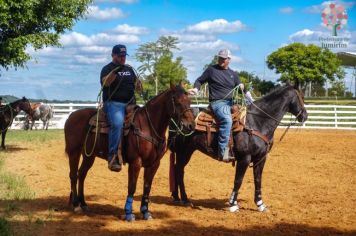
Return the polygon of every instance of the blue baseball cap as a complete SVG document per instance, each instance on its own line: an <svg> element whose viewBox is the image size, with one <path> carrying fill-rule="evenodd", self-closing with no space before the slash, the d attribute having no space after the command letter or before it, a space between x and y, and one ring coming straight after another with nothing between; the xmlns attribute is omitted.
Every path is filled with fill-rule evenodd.
<svg viewBox="0 0 356 236"><path fill-rule="evenodd" d="M126 46L121 44L117 44L119 45L115 45L112 50L112 54L115 54L120 56L124 56L128 55L127 53Z"/></svg>

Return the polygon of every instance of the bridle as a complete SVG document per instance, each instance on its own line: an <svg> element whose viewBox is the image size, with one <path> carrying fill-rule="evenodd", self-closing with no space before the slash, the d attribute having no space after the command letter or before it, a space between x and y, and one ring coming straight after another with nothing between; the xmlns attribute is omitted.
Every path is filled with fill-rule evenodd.
<svg viewBox="0 0 356 236"><path fill-rule="evenodd" d="M135 127L134 133L136 133L136 135L141 137L151 142L157 146L160 147L161 145L164 146L165 138L160 136L157 131L153 125L151 118L148 111L147 106L145 106L145 114L147 118L149 125L150 129L154 130L153 131L153 135L155 136L149 137L145 136L147 135L142 134L142 132L136 128ZM176 108L175 97L174 94L171 98L171 102L173 111L169 116L172 117L171 120L174 117L178 119L179 123L183 123L182 122L181 120L182 116L188 111L193 109L189 107L184 109L182 112L178 113L177 109Z"/></svg>

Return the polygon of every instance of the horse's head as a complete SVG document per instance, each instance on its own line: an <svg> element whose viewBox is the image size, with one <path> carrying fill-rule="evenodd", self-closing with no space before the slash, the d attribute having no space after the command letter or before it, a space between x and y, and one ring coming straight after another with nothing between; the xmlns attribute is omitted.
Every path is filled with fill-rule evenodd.
<svg viewBox="0 0 356 236"><path fill-rule="evenodd" d="M304 103L304 98L303 94L297 89L295 87L292 91L292 97L291 101L289 105L289 112L296 116L296 117L299 122L303 122L307 120L308 116L308 114L305 108Z"/></svg>
<svg viewBox="0 0 356 236"><path fill-rule="evenodd" d="M172 117L179 125L183 125L184 129L185 129L189 131L193 131L195 128L195 120L192 109L190 106L191 102L187 92L184 89L181 84L177 85L173 85L171 82L172 99L172 103L173 113Z"/></svg>
<svg viewBox="0 0 356 236"><path fill-rule="evenodd" d="M27 98L23 97L20 101L19 99L18 106L18 107L21 111L22 110L26 113L30 115L32 115L33 112L31 107L30 103Z"/></svg>

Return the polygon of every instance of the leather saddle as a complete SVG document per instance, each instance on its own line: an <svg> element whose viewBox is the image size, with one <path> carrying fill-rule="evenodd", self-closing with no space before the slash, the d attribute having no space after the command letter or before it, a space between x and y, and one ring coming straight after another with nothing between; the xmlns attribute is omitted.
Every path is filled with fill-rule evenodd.
<svg viewBox="0 0 356 236"><path fill-rule="evenodd" d="M219 128L219 126L218 122L215 118L214 114L212 110L209 105L208 109L201 111L198 115L195 120L195 130L198 131L202 132L206 132L207 136L207 146L210 147L211 141L211 137L212 133L218 132ZM233 123L232 124L232 128L231 128L229 144L229 145L231 149L233 144L232 139L232 134L236 132L242 131L244 129L246 118L246 107L242 107L237 105L233 105L231 109L231 114Z"/></svg>
<svg viewBox="0 0 356 236"><path fill-rule="evenodd" d="M98 129L98 133L107 134L109 131L110 125L107 120L106 114L103 108L99 108L97 113L96 113L91 117L89 121L89 125L91 126L91 132L97 132L96 129ZM135 111L140 107L137 105L128 105L126 108L126 112L123 130L124 137L128 134L130 126L134 116Z"/></svg>
<svg viewBox="0 0 356 236"><path fill-rule="evenodd" d="M195 130L199 131L208 132L208 131L213 132L218 132L219 126L218 122L216 120L212 110L209 106L208 109L201 111L198 115L195 120L196 123ZM231 113L232 119L233 122L231 131L234 132L238 132L243 130L245 124L246 116L246 109L245 107L241 107L237 105L233 105L231 109Z"/></svg>

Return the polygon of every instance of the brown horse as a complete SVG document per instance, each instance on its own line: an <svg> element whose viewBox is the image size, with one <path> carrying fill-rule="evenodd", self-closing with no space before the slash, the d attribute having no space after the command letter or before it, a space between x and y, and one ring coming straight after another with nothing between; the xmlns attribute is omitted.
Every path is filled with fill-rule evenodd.
<svg viewBox="0 0 356 236"><path fill-rule="evenodd" d="M28 115L32 115L32 110L29 102L24 96L23 98L15 101L6 105L0 105L0 125L2 136L1 148L5 150L5 139L8 128L10 127L13 121L13 120L21 110L28 114Z"/></svg>
<svg viewBox="0 0 356 236"><path fill-rule="evenodd" d="M151 214L148 209L149 196L153 179L162 158L166 150L166 141L165 134L171 117L179 121L186 129L190 130L194 129L194 117L190 107L190 100L187 94L181 85L175 86L171 85L171 88L153 98L142 107L137 109L134 114L130 127L129 133L123 139L123 160L129 164L128 171L128 194L125 206L125 220L130 221L136 219L132 213L132 204L140 169L144 166L144 190L140 210L145 220L152 219ZM64 129L66 146L65 150L69 158L71 188L70 201L75 210L87 210L87 205L84 198L84 181L88 171L92 166L96 156L107 160L108 148L107 134L99 134L94 145L95 133L88 133L89 126L88 123L90 118L96 113L97 109L87 108L73 112L66 121ZM80 155L83 155L83 160L78 172ZM94 151L90 156L85 149ZM89 134L87 140L85 145L86 134ZM77 180L79 183L77 193Z"/></svg>

